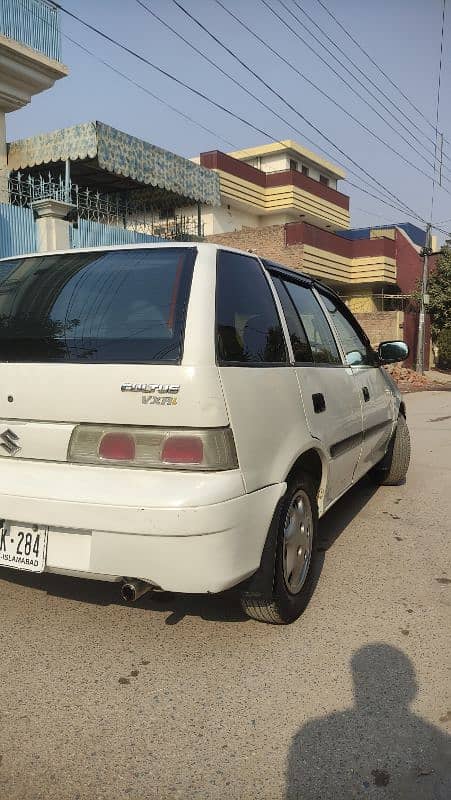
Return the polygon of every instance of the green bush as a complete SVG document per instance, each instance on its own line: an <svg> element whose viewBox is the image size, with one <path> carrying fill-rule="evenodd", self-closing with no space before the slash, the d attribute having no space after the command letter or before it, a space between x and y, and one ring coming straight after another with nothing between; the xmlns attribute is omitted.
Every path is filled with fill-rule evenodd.
<svg viewBox="0 0 451 800"><path fill-rule="evenodd" d="M451 369L451 327L444 327L437 336L436 342L438 349L438 360L437 367L444 369Z"/></svg>

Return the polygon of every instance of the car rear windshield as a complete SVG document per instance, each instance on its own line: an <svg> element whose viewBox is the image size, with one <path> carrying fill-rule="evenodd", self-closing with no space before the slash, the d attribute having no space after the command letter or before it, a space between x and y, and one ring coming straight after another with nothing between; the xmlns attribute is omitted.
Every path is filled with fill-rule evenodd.
<svg viewBox="0 0 451 800"><path fill-rule="evenodd" d="M172 247L63 254L17 259L0 263L0 361L15 362L179 363L182 356L186 312L196 249Z"/></svg>

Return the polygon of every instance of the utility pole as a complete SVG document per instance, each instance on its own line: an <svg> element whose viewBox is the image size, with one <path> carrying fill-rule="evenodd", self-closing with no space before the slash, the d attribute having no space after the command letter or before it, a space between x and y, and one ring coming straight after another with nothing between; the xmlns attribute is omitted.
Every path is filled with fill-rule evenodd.
<svg viewBox="0 0 451 800"><path fill-rule="evenodd" d="M425 244L420 254L423 258L423 265L419 316L417 348L416 371L422 374L424 371L424 354L425 332L425 309L428 302L427 294L428 274L428 257L432 254L431 241L431 224L427 223Z"/></svg>

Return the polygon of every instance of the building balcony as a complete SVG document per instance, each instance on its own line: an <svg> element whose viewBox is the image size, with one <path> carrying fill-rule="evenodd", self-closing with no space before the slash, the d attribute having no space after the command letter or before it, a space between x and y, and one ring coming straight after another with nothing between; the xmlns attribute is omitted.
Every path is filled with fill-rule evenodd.
<svg viewBox="0 0 451 800"><path fill-rule="evenodd" d="M351 240L305 223L293 223L285 226L285 246L289 248L296 245L302 247L302 270L338 287L359 285L377 287L396 284L398 277L397 265L399 248L403 243L403 236L395 230L384 237ZM412 248L412 256L417 257L416 251Z"/></svg>
<svg viewBox="0 0 451 800"><path fill-rule="evenodd" d="M61 34L59 18L59 10L51 3L41 0L0 0L0 34L45 55L50 59L59 62L61 61Z"/></svg>
<svg viewBox="0 0 451 800"><path fill-rule="evenodd" d="M279 215L285 213L294 220L300 218L312 224L335 229L345 229L349 227L349 197L342 193L296 170L290 170L274 172L265 172L219 151L213 151L199 155L201 165L217 171L220 177L221 196L226 203L232 203L263 217L267 216L269 225L271 215Z"/></svg>
<svg viewBox="0 0 451 800"><path fill-rule="evenodd" d="M52 87L56 80L65 77L68 73L68 68L61 63L59 18L57 8L43 0L0 0L0 115L19 109L29 103L33 96Z"/></svg>

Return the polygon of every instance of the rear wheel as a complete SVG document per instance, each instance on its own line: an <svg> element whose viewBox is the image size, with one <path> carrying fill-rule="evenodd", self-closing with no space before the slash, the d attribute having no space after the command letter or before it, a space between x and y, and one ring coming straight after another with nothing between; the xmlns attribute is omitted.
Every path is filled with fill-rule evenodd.
<svg viewBox="0 0 451 800"><path fill-rule="evenodd" d="M273 570L261 568L265 576L260 583L258 591L252 591L252 587L242 592L241 597L242 606L247 615L256 620L274 624L289 624L299 617L307 605L313 590L313 564L316 553L315 548L318 516L315 485L307 474L299 474L290 481L286 494L282 501L276 521L275 561ZM267 557L274 559L274 549Z"/></svg>
<svg viewBox="0 0 451 800"><path fill-rule="evenodd" d="M374 475L378 483L382 485L396 485L402 482L405 478L409 467L411 450L409 430L404 416L400 414L394 434L390 443L388 451L382 462L374 469Z"/></svg>

